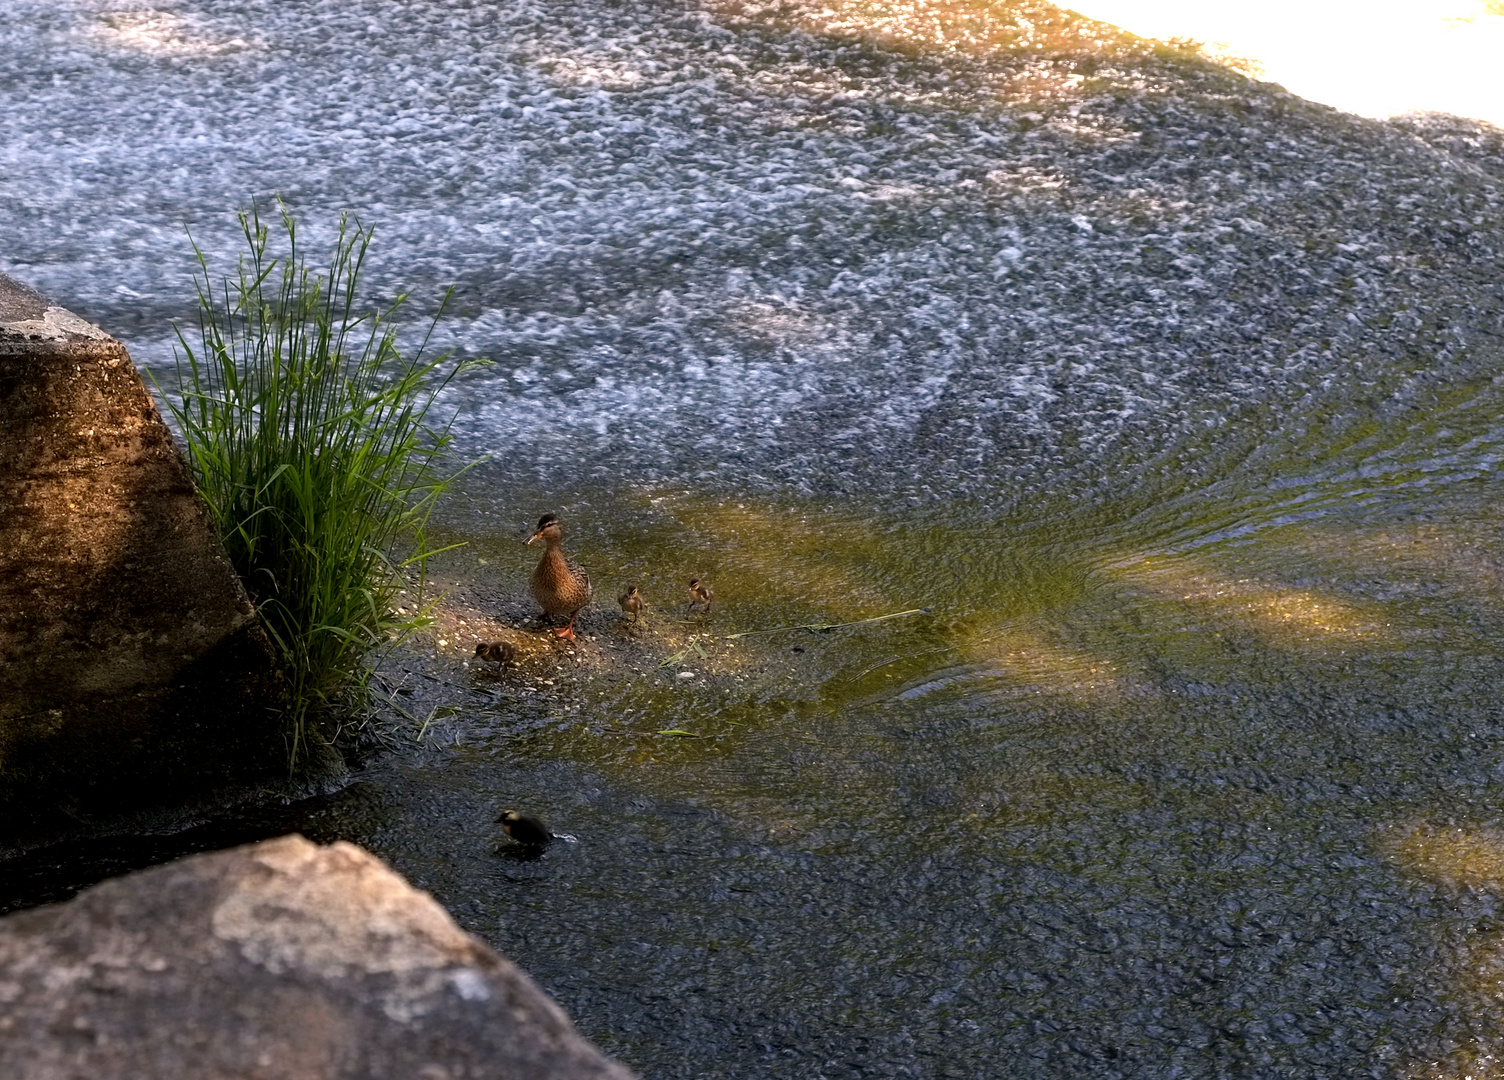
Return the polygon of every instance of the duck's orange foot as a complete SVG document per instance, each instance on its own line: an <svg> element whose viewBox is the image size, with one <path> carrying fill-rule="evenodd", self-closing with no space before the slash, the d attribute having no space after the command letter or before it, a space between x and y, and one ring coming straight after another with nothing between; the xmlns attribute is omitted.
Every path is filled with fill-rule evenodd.
<svg viewBox="0 0 1504 1080"><path fill-rule="evenodd" d="M572 624L563 628L554 631L557 638L566 639L572 641L576 640Z"/></svg>

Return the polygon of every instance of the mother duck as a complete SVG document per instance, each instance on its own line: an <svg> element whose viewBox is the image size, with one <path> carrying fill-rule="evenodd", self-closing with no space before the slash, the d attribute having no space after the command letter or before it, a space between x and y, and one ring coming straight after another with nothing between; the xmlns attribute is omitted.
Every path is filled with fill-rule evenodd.
<svg viewBox="0 0 1504 1080"><path fill-rule="evenodd" d="M568 624L555 632L558 637L575 641L574 622L578 612L591 600L592 586L584 569L566 558L562 551L562 529L560 519L555 514L545 514L539 521L536 531L526 542L530 545L541 538L547 546L530 579L531 591L543 610L547 619L568 617Z"/></svg>

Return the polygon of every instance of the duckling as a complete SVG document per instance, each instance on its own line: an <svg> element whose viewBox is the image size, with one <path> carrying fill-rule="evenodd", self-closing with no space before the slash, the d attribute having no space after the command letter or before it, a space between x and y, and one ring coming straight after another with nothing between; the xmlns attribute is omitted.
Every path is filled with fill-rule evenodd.
<svg viewBox="0 0 1504 1080"><path fill-rule="evenodd" d="M593 588L584 569L566 558L562 552L562 529L560 519L555 514L545 514L540 518L536 531L528 541L529 545L541 538L547 547L531 577L531 591L543 610L547 620L567 615L569 624L555 632L558 637L575 641L574 623L578 613L590 600Z"/></svg>
<svg viewBox="0 0 1504 1080"><path fill-rule="evenodd" d="M697 605L702 607L702 614L709 615L712 601L712 593L707 584L696 578L689 581L688 590L690 598L689 609L691 613Z"/></svg>
<svg viewBox="0 0 1504 1080"><path fill-rule="evenodd" d="M637 586L632 586L619 597L619 603L623 611L624 618L629 614L633 616L633 621L640 621L644 606L642 599L639 595Z"/></svg>
<svg viewBox="0 0 1504 1080"><path fill-rule="evenodd" d="M475 649L475 656L483 660L495 662L503 668L509 665L516 659L516 648L513 643L503 640L478 643Z"/></svg>
<svg viewBox="0 0 1504 1080"><path fill-rule="evenodd" d="M515 810L508 809L502 811L496 820L501 824L507 836L518 844L528 847L543 847L556 838L542 820L534 816L523 814Z"/></svg>

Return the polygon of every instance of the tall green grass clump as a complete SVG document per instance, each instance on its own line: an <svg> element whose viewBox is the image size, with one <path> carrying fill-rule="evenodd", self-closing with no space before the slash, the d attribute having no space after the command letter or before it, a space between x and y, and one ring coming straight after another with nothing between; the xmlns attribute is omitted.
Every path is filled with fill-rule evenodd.
<svg viewBox="0 0 1504 1080"><path fill-rule="evenodd" d="M332 742L335 714L359 698L365 684L365 658L372 649L409 634L429 621L421 608L398 614L396 598L432 555L424 529L436 500L454 479L438 472L439 459L450 441L449 422L436 429L427 423L436 398L458 368L441 373L448 356L424 359L428 338L411 358L400 352L391 323L406 294L384 310L369 310L357 290L372 232L342 217L329 267L315 272L302 259L294 218L278 203L284 253L269 252L269 231L255 208L239 216L247 245L235 273L216 284L197 244L198 331L193 342L179 325L176 355L180 403L169 404L186 444L190 467L235 567L280 655L291 693L288 726L290 766L296 767L314 734Z"/></svg>

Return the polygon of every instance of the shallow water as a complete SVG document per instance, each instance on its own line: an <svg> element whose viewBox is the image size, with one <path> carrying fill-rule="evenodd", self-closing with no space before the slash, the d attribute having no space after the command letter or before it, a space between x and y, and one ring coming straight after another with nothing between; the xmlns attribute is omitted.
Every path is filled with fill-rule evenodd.
<svg viewBox="0 0 1504 1080"><path fill-rule="evenodd" d="M1492 954L1501 853L1499 672L1492 640L1500 628L1493 481L1382 490L1354 479L1346 500L1331 500L1335 476L1221 504L1204 491L1118 520L1065 507L1007 526L980 508L951 507L940 518L843 513L837 505L740 508L667 498L651 509L590 505L597 517L630 522L623 540L585 526L576 546L609 581L642 580L659 609L643 632L614 629L602 614L541 705L519 711L537 674L457 676L434 700L458 705L442 796L429 798L430 770L407 771L385 794L398 818L365 838L541 978L607 1047L652 1075L697 1075L733 1060L747 1074L1004 1076L1027 1068L1041 1075L1404 1075L1451 1051L1470 1062L1493 1047L1495 989L1466 974ZM495 859L489 817L505 803L537 809L581 840L532 863ZM643 569L687 565L710 574L727 600L697 658L667 606L678 590ZM465 613L493 611L486 579L519 581L526 568L504 531L493 548L480 541ZM929 614L824 633L803 631L724 641L727 630L864 617L921 604Z"/></svg>
<svg viewBox="0 0 1504 1080"><path fill-rule="evenodd" d="M433 643L386 659L384 715L426 723L426 747L386 757L336 796L232 816L181 834L51 850L7 867L7 903L44 901L127 867L291 829L366 844L537 978L595 1041L647 1076L1466 1076L1499 1048L1498 901L1504 886L1499 485L1498 189L1486 138L1459 129L1428 144L1411 130L1347 119L1171 56L1079 41L1043 20L1016 42L992 24L939 40L901 10L837 5L820 15L653 4L184 5L156 12L86 4L9 5L0 24L11 102L0 147L4 267L113 330L161 377L170 372L169 319L190 313L184 219L219 266L233 255L226 208L280 190L317 233L346 206L377 226L375 289L414 288L419 309L456 284L441 342L495 360L453 390L461 455L490 454L441 513L440 532L468 545L436 569L448 596ZM600 585L578 648L554 650L532 630L525 526L551 509ZM505 805L529 809L578 839L526 860L503 846L493 817ZM467 667L475 639L496 632L528 645L517 669ZM651 607L643 627L620 625L611 598L634 582ZM716 588L714 615L686 620L684 582L697 575ZM803 629L917 609L922 613L823 631ZM848 32L864 17L891 36L875 43Z"/></svg>

